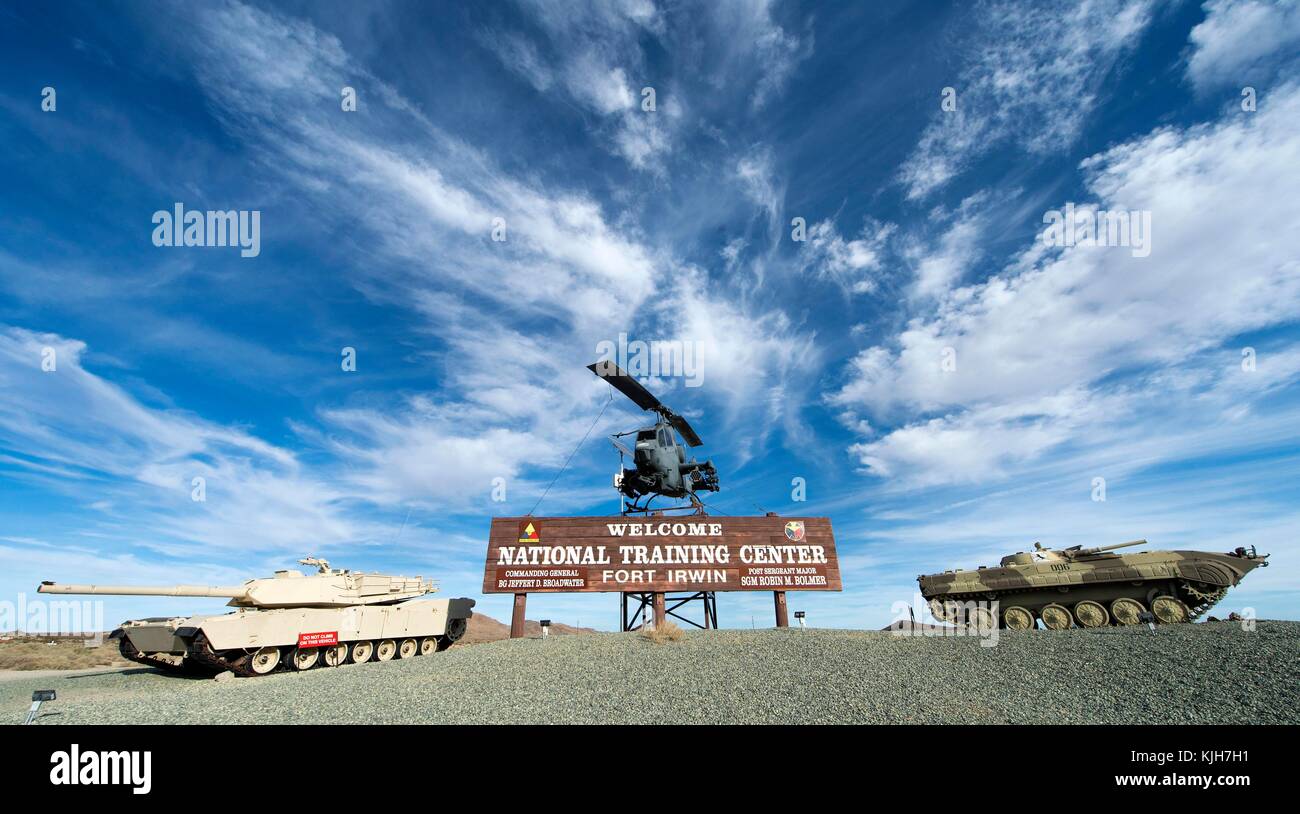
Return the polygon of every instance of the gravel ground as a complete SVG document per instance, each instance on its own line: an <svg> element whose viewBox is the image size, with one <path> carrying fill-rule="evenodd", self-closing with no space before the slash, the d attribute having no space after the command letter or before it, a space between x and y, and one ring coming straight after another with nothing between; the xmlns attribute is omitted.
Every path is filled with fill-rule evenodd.
<svg viewBox="0 0 1300 814"><path fill-rule="evenodd" d="M0 711L17 723L23 716L33 689L55 687L59 700L47 705L40 724L164 723L1080 723L1300 723L1300 622L1262 622L1250 633L1234 623L1208 623L1168 628L1051 632L1002 632L998 646L983 648L975 638L901 637L882 632L815 630L715 631L690 633L683 642L655 645L629 633L506 641L458 648L428 657L221 682L174 677L148 668L0 683Z"/></svg>

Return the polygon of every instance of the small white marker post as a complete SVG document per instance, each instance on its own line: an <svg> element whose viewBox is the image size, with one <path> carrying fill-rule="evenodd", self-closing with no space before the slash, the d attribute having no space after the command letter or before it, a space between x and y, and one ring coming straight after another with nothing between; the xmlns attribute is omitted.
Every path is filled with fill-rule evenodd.
<svg viewBox="0 0 1300 814"><path fill-rule="evenodd" d="M33 693L32 699L32 703L23 725L28 725L33 724L38 714L42 703L56 700L56 694L55 690L38 690Z"/></svg>
<svg viewBox="0 0 1300 814"><path fill-rule="evenodd" d="M795 611L794 615L798 622L801 630L806 630L805 611Z"/></svg>
<svg viewBox="0 0 1300 814"><path fill-rule="evenodd" d="M542 637L543 639L547 638L549 634L549 629L552 622L548 619L541 619L540 624Z"/></svg>

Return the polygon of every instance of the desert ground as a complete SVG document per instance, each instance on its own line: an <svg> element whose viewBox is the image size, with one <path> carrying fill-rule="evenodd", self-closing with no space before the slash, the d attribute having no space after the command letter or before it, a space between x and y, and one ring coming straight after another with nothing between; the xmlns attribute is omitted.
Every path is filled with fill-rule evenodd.
<svg viewBox="0 0 1300 814"><path fill-rule="evenodd" d="M412 659L221 681L181 677L140 666L25 676L13 674L0 683L0 716L20 722L34 688L55 688L60 696L44 708L39 724L464 723L889 723L1300 723L1295 691L1300 684L1300 622L1259 621L1254 631L1226 621L1171 627L1059 631L1001 631L996 646L986 647L975 637L897 635L891 632L796 629L697 631L658 645L632 632L489 641Z"/></svg>

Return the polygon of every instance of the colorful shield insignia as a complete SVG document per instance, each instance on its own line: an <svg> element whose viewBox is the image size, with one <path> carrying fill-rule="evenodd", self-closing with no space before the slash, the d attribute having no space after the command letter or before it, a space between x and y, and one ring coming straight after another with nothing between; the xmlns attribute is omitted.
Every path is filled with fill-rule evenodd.
<svg viewBox="0 0 1300 814"><path fill-rule="evenodd" d="M520 528L518 542L525 544L533 544L540 543L540 535L539 530L534 522L530 520L525 520L520 524Z"/></svg>
<svg viewBox="0 0 1300 814"><path fill-rule="evenodd" d="M800 542L804 540L805 536L805 529L803 521L791 521L786 523L784 529L786 537L791 541L796 542Z"/></svg>

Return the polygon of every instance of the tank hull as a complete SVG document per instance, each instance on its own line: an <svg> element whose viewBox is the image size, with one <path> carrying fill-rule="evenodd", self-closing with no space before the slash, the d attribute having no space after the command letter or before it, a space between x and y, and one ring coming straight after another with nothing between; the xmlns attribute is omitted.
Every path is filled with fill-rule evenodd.
<svg viewBox="0 0 1300 814"><path fill-rule="evenodd" d="M354 659L368 643L370 656L385 660L383 643L394 643L398 650L387 657L400 657L446 649L463 635L475 602L470 598L407 601L390 605L361 605L344 608L241 609L221 615L128 620L112 633L124 656L138 662L190 671L200 668L215 672L227 669L242 675L260 675L283 669L308 669L328 661L320 657L333 647L334 664L367 659ZM402 653L403 642L416 642L417 654ZM261 654L261 663L254 666L252 657Z"/></svg>
<svg viewBox="0 0 1300 814"><path fill-rule="evenodd" d="M1024 627L1025 616L1014 611L1008 619L1007 609L1020 609L1031 615L1029 627L1042 620L1045 627L1097 627L1138 622L1141 614L1151 611L1159 622L1191 622L1210 609L1250 571L1267 563L1264 558L1241 552L1225 554L1182 550L1178 551L1152 551L1127 554L1101 553L1069 559L1057 558L1039 562L973 570L959 570L918 577L919 585L935 616L943 621L962 622L959 605L975 602L998 602L999 620L1004 626ZM1045 618L1042 612L1050 607L1054 607Z"/></svg>

